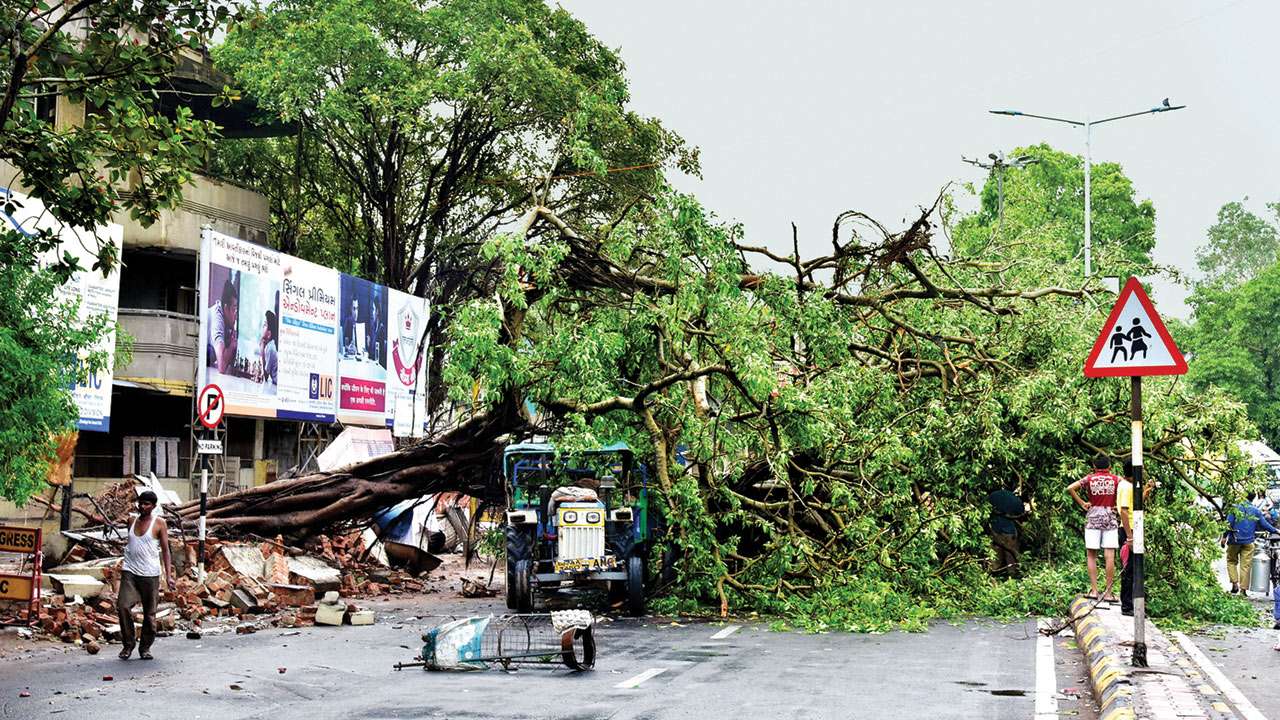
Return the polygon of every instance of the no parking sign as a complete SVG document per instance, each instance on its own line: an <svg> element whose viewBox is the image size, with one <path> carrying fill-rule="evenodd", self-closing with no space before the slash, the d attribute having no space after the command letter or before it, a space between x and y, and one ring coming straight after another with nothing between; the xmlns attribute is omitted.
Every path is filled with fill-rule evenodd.
<svg viewBox="0 0 1280 720"><path fill-rule="evenodd" d="M202 388L197 396L196 409L199 421L203 426L211 430L216 429L221 422L225 411L224 393L218 385L210 383Z"/></svg>

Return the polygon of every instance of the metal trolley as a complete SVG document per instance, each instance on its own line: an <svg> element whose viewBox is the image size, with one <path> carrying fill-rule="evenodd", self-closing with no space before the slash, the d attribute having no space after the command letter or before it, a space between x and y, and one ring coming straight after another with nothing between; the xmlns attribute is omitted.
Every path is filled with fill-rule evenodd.
<svg viewBox="0 0 1280 720"><path fill-rule="evenodd" d="M397 670L407 667L422 667L427 670L482 670L497 664L506 670L517 664L550 665L560 663L576 671L588 670L594 666L596 650L593 632L594 619L588 610L565 610L551 613L472 617L449 621L422 634L423 646L421 655L410 663L398 663L394 666Z"/></svg>

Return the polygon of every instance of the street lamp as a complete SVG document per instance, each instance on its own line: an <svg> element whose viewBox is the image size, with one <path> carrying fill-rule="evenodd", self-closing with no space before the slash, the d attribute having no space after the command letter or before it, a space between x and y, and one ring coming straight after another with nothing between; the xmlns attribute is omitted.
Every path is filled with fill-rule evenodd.
<svg viewBox="0 0 1280 720"><path fill-rule="evenodd" d="M996 176L998 195L998 225L1002 223L1003 211L1003 183L1004 173L1007 168L1023 168L1030 164L1038 163L1039 159L1029 155L1022 155L1011 160L1006 160L1003 153L988 153L989 164L976 159L972 159L962 156L962 161L990 171Z"/></svg>
<svg viewBox="0 0 1280 720"><path fill-rule="evenodd" d="M1125 114L1094 121L1086 119L1082 121L1035 114L1012 110L990 110L991 114L1042 119L1063 123L1078 127L1085 129L1085 160L1084 183L1085 209L1084 254L1086 279L1092 275L1091 246L1091 132L1092 126L1122 119L1183 109L1185 105L1172 106L1166 97L1160 105L1147 110Z"/></svg>

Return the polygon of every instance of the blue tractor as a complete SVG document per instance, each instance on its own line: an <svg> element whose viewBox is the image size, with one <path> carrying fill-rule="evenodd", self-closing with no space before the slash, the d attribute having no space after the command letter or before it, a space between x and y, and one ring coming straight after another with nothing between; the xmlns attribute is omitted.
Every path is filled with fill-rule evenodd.
<svg viewBox="0 0 1280 720"><path fill-rule="evenodd" d="M520 613L532 612L536 599L552 591L593 586L605 590L612 603L620 603L634 617L645 613L645 560L654 538L655 514L651 506L646 470L628 446L618 443L594 450L558 456L554 446L546 443L519 443L504 449L503 475L507 498L506 524L507 606Z"/></svg>

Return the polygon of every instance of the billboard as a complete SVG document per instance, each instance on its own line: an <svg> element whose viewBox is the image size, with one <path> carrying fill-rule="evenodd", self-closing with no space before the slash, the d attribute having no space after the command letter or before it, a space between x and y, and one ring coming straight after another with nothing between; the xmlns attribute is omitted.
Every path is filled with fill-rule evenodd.
<svg viewBox="0 0 1280 720"><path fill-rule="evenodd" d="M427 362L424 342L430 303L425 299L390 289L388 308L389 325L387 399L396 435L420 435L426 418Z"/></svg>
<svg viewBox="0 0 1280 720"><path fill-rule="evenodd" d="M340 303L342 318L338 368L338 419L345 423L372 425L384 424L388 415L386 374L388 329L386 321L388 301L386 287L342 273L340 287Z"/></svg>
<svg viewBox="0 0 1280 720"><path fill-rule="evenodd" d="M280 254L270 249L208 230L203 241L200 267L202 291L198 385L202 387L213 382L223 390L226 413L262 417L275 417L278 409L279 352L278 335L282 278Z"/></svg>
<svg viewBox="0 0 1280 720"><path fill-rule="evenodd" d="M100 341L96 349L107 352L108 360L105 368L92 375L83 374L70 390L79 412L77 427L83 431L109 432L110 423L115 341L115 331L119 293L119 267L114 268L107 277L92 269L99 244L114 244L118 251L122 244L123 230L121 225L111 223L92 231L66 225L54 218L40 200L0 187L0 200L15 205L13 214L3 212L6 229L12 229L29 236L41 230L50 230L61 239L60 245L49 252L49 261L70 253L85 270L77 273L56 291L61 300L79 300L78 317L82 323L94 316L106 315L112 329Z"/></svg>
<svg viewBox="0 0 1280 720"><path fill-rule="evenodd" d="M409 401L409 434L419 435L425 422L426 367L418 352L429 316L426 301L386 287L207 229L202 239L200 266L200 343L203 348L197 384L217 383L226 395L226 412L235 415L374 426L394 427L397 402Z"/></svg>
<svg viewBox="0 0 1280 720"><path fill-rule="evenodd" d="M278 364L279 372L277 418L323 422L334 422L335 396L339 322L339 299L334 289L338 283L338 272L291 256L282 255L282 291Z"/></svg>

